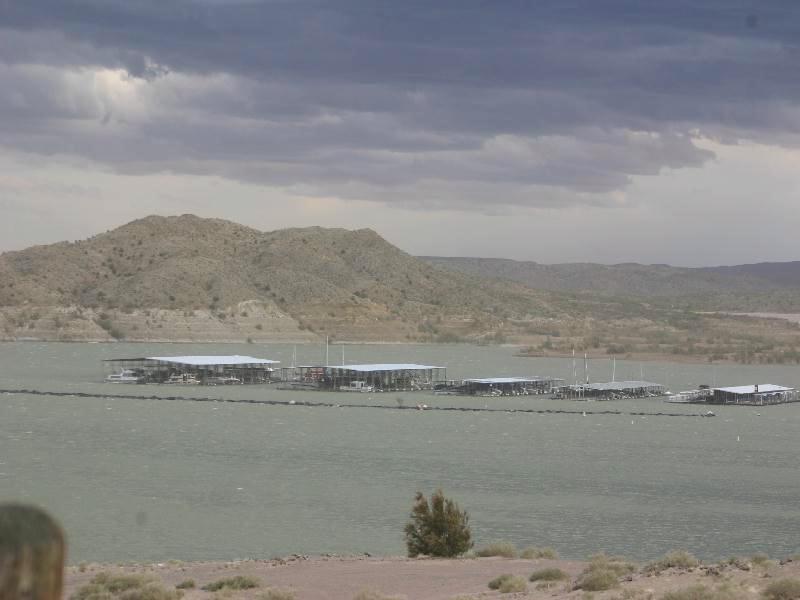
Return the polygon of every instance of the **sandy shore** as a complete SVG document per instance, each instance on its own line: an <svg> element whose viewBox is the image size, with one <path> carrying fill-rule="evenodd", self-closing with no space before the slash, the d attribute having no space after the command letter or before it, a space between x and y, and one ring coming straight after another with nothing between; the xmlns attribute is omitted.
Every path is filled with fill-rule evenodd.
<svg viewBox="0 0 800 600"><path fill-rule="evenodd" d="M353 557L306 557L296 556L283 559L224 562L183 563L175 561L152 565L118 566L92 564L67 568L67 596L100 572L148 574L155 577L170 587L188 579L195 580L197 588L186 590L185 599L231 598L258 599L268 587L288 588L294 591L297 600L351 600L363 590L373 590L386 596L411 600L463 600L482 598L572 598L584 600L588 592L572 589L575 579L587 564L579 561L489 558L471 559L424 559ZM710 590L723 590L733 598L758 600L767 584L780 578L800 576L800 562L753 564L745 560L738 565L709 565L686 570L670 569L656 575L637 573L623 577L617 588L590 594L594 600L659 599L668 591L679 590L691 585L702 584ZM528 583L528 592L505 594L489 590L486 583L501 574L510 573L528 578L531 573L545 567L559 567L573 578L538 590L535 583ZM214 594L198 589L208 583L236 575L254 576L262 583L259 589Z"/></svg>

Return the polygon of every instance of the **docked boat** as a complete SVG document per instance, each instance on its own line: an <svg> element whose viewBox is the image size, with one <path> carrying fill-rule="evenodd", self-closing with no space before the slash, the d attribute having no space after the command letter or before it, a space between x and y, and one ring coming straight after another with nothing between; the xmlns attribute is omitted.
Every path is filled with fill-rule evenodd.
<svg viewBox="0 0 800 600"><path fill-rule="evenodd" d="M171 375L164 383L169 384L196 385L200 383L193 374L187 373L182 373L178 374L176 373Z"/></svg>
<svg viewBox="0 0 800 600"><path fill-rule="evenodd" d="M227 377L212 377L207 379L207 385L235 385L243 383L241 380L232 376Z"/></svg>
<svg viewBox="0 0 800 600"><path fill-rule="evenodd" d="M367 385L365 381L353 381L348 385L344 385L339 387L339 391L350 392L355 392L370 393L374 391L374 386Z"/></svg>
<svg viewBox="0 0 800 600"><path fill-rule="evenodd" d="M106 377L105 382L110 383L135 384L140 382L142 378L136 371L128 369L124 369L116 373L110 374Z"/></svg>

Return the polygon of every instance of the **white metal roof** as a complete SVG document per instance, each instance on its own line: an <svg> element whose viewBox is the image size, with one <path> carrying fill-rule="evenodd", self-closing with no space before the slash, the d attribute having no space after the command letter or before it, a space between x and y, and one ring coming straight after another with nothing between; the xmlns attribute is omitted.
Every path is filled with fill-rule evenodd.
<svg viewBox="0 0 800 600"><path fill-rule="evenodd" d="M657 383L642 381L621 381L619 382L591 383L585 386L585 388L600 391L619 391L635 389L665 387L662 385Z"/></svg>
<svg viewBox="0 0 800 600"><path fill-rule="evenodd" d="M205 366L224 365L229 366L251 364L276 364L280 362L272 360L238 355L231 355L227 356L179 356L157 357L147 357L146 360L150 360L178 364L196 366Z"/></svg>
<svg viewBox="0 0 800 600"><path fill-rule="evenodd" d="M724 392L736 394L756 394L755 385L746 385L744 386L736 386L720 388L714 388L714 390L718 390ZM790 391L795 389L772 384L758 384L758 393L772 393Z"/></svg>
<svg viewBox="0 0 800 600"><path fill-rule="evenodd" d="M340 370L347 370L361 372L388 371L417 370L444 369L444 367L433 366L414 364L362 364L358 365L348 365L336 366L330 365L326 368Z"/></svg>
<svg viewBox="0 0 800 600"><path fill-rule="evenodd" d="M553 379L545 377L495 377L491 378L483 378L465 379L464 382L467 383L494 384L529 383L532 383L544 381L554 381Z"/></svg>

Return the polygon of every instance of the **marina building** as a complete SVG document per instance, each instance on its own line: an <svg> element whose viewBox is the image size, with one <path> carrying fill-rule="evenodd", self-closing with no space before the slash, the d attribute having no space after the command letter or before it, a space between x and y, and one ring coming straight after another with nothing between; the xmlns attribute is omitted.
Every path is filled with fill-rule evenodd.
<svg viewBox="0 0 800 600"><path fill-rule="evenodd" d="M439 383L446 380L446 367L400 363L398 364L359 364L335 366L302 366L283 370L287 388L332 391L378 392L383 391L409 391L432 390Z"/></svg>
<svg viewBox="0 0 800 600"><path fill-rule="evenodd" d="M666 394L666 387L661 384L644 381L616 381L612 382L593 383L565 386L558 390L557 397L561 398L583 400L581 399L608 400L662 396Z"/></svg>
<svg viewBox="0 0 800 600"><path fill-rule="evenodd" d="M452 382L437 393L457 395L487 396L512 396L542 394L552 393L556 388L563 384L563 379L547 377L532 376L528 377L498 377L465 379L460 382Z"/></svg>
<svg viewBox="0 0 800 600"><path fill-rule="evenodd" d="M107 375L105 381L111 383L201 384L206 385L247 384L268 383L273 381L279 361L240 355L220 356L170 356L110 359L103 361L106 368Z"/></svg>
<svg viewBox="0 0 800 600"><path fill-rule="evenodd" d="M759 406L792 402L798 402L797 389L771 384L756 384L754 385L714 388L713 394L706 402L714 404L755 405Z"/></svg>

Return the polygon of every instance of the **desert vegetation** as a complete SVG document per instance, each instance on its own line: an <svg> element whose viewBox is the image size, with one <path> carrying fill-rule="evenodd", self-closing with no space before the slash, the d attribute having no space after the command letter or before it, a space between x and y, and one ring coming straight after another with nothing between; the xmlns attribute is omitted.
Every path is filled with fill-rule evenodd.
<svg viewBox="0 0 800 600"><path fill-rule="evenodd" d="M409 558L424 555L439 557L452 557L461 555L468 551L473 545L467 512L461 509L452 499L446 498L441 489L431 495L430 502L420 491L416 495L409 522L405 525L405 535Z"/></svg>

